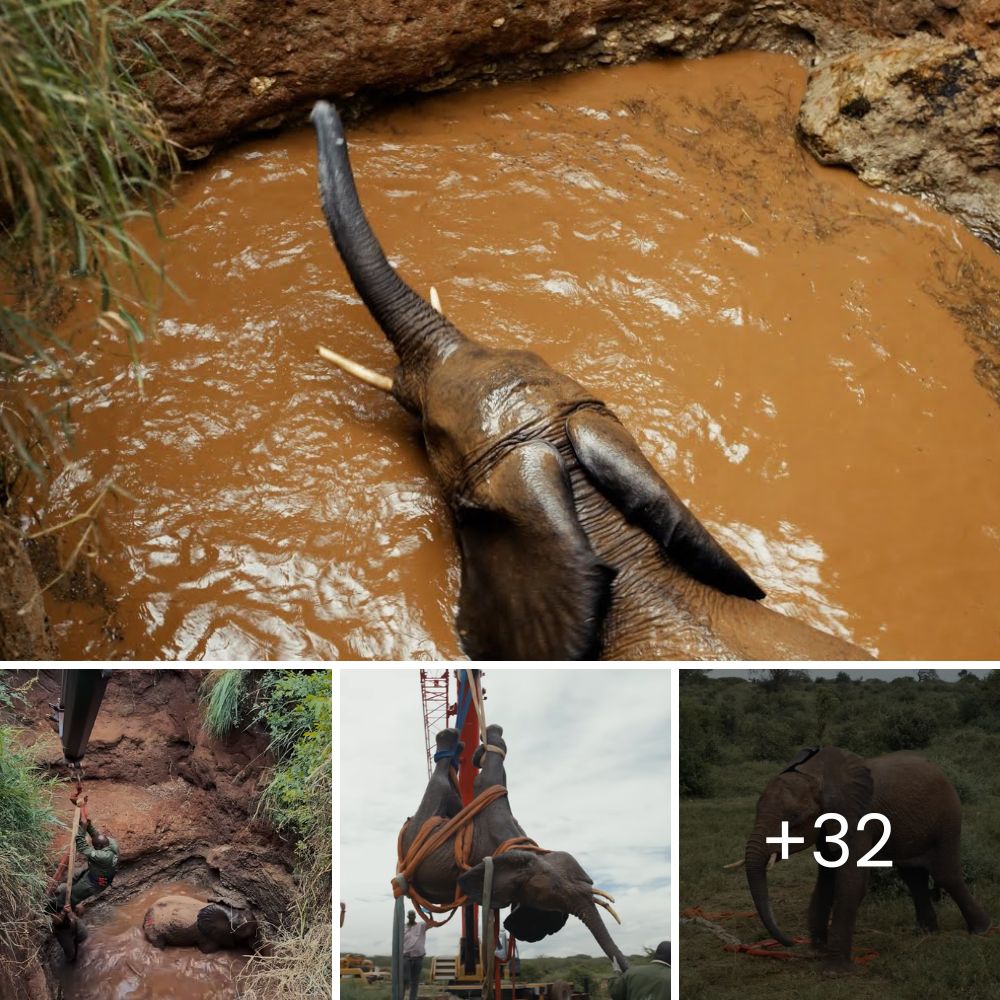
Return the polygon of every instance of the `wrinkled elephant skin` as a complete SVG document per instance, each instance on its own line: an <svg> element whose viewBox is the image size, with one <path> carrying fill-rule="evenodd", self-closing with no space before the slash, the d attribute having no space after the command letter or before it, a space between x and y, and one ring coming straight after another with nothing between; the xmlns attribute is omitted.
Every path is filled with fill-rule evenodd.
<svg viewBox="0 0 1000 1000"><path fill-rule="evenodd" d="M399 362L391 379L368 372L366 380L385 389L420 420L431 467L453 513L462 565L457 627L464 650L473 658L518 659L631 658L766 659L867 659L864 650L758 604L764 593L659 476L622 424L596 396L528 351L487 349L470 340L396 275L366 221L353 180L342 126L335 110L321 101L312 112L318 136L321 200L331 233L357 291L395 349Z"/></svg>

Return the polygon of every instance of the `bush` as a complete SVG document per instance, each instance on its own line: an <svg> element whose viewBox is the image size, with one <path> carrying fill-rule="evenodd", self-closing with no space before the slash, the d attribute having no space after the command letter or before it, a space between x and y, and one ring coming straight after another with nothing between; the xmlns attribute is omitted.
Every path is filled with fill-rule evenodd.
<svg viewBox="0 0 1000 1000"><path fill-rule="evenodd" d="M938 726L936 717L923 706L918 707L902 706L891 710L886 714L883 725L885 747L891 751L921 749L927 746L937 731Z"/></svg>

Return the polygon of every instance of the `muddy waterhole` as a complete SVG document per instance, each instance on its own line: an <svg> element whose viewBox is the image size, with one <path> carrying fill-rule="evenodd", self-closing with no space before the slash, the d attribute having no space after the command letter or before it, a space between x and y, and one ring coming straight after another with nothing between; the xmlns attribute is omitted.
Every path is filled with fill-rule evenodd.
<svg viewBox="0 0 1000 1000"><path fill-rule="evenodd" d="M347 130L361 198L392 263L424 295L433 283L452 322L489 346L530 348L608 402L669 482L767 590L771 605L891 658L974 658L1000 655L1000 408L974 376L975 353L955 312L1000 285L1000 260L954 222L913 200L867 188L845 171L819 167L794 142L794 119L806 74L790 57L745 53L696 62L657 63L426 99L393 109ZM98 567L111 603L50 603L62 655L80 657L446 657L460 654L453 626L459 567L446 508L429 476L416 425L393 400L333 369L314 354L320 343L380 371L393 366L392 351L361 305L331 244L317 201L314 134L304 129L245 143L184 178L163 218L168 275L184 295L165 292L155 340L141 349L142 396L130 372L126 347L109 335L73 334L84 355L73 405L78 459L31 501L51 524L74 514L111 478L135 499L107 507ZM65 331L92 326L93 305L81 304Z"/></svg>
<svg viewBox="0 0 1000 1000"><path fill-rule="evenodd" d="M142 930L143 918L150 905L162 896L177 893L205 899L205 888L179 882L159 884L121 905L105 909L100 915L84 916L89 934L74 965L61 966L58 977L68 1000L162 1000L235 1000L239 995L235 984L237 975L246 963L246 957L235 952L221 951L206 955L196 948L156 948L147 941Z"/></svg>

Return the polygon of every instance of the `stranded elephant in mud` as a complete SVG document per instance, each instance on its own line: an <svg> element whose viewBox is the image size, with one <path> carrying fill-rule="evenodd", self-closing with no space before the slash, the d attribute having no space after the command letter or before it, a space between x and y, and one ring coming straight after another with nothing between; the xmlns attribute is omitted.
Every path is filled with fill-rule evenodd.
<svg viewBox="0 0 1000 1000"><path fill-rule="evenodd" d="M524 659L616 658L729 658L866 659L863 650L758 604L764 592L707 531L647 461L630 435L600 400L530 352L486 349L471 341L396 275L368 224L356 192L341 122L332 106L319 101L312 112L318 135L321 200L332 236L357 291L400 358L391 380L332 355L345 369L386 390L421 421L431 466L453 512L462 566L457 626L464 650L473 658Z"/></svg>
<svg viewBox="0 0 1000 1000"><path fill-rule="evenodd" d="M898 752L867 760L840 748L808 749L767 785L757 804L756 822L745 846L745 869L754 905L769 934L786 946L794 944L779 928L770 909L766 872L777 847L765 840L782 834L782 821L787 819L789 835L804 838L804 843L790 847L790 853L815 848L826 860L839 860L843 852L836 839L841 824L827 819L819 831L813 825L822 814L839 813L847 824L841 838L848 852L847 862L838 867L817 866L817 878L807 915L812 947L827 953L832 969L850 970L852 939L858 909L866 890L868 868L856 865L883 838L883 823L870 819L861 831L858 823L869 813L882 813L890 823L890 836L872 858L892 861L913 897L918 925L926 932L939 928L930 895L929 876L955 900L971 933L985 933L991 920L969 892L962 875L960 856L961 805L954 787L939 767L915 752Z"/></svg>
<svg viewBox="0 0 1000 1000"><path fill-rule="evenodd" d="M208 953L224 948L251 948L258 933L257 921L249 909L235 907L222 900L201 900L179 894L165 896L153 903L144 916L143 930L146 937L154 946L196 946L203 952Z"/></svg>
<svg viewBox="0 0 1000 1000"><path fill-rule="evenodd" d="M463 848L461 832L454 833L413 865L407 857L417 841L417 859L421 842L440 824L440 818L450 819L463 809L453 775L462 746L457 730L447 729L437 734L436 765L416 813L406 823L400 833L400 870L408 889L436 907L452 903L460 893L476 904L483 904L486 872L484 859L492 856L491 908L513 907L503 926L520 941L538 941L562 928L571 913L581 920L619 971L628 967L627 959L613 941L598 913L598 904L618 918L605 893L593 887L592 880L570 853L541 850L529 840L513 815L506 793L502 792L472 819L471 842L466 841L467 856L459 863ZM506 790L505 758L507 750L500 725L488 726L485 745L481 744L474 754L473 765L481 768L473 783L476 797L494 788ZM497 850L514 840L510 849Z"/></svg>

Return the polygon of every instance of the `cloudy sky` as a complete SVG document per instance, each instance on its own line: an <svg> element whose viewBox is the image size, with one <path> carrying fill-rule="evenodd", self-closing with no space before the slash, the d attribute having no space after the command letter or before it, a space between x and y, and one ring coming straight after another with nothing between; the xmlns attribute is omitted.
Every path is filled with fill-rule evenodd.
<svg viewBox="0 0 1000 1000"><path fill-rule="evenodd" d="M503 725L508 752L506 767L512 810L527 834L544 847L572 852L598 885L616 897L622 928L603 910L618 946L629 955L669 937L670 850L670 771L669 672L665 670L492 668L484 674L487 722ZM416 810L427 781L418 669L374 669L344 669L340 676L341 900L348 904L340 950L371 954L390 953L392 898L389 882L395 872L396 840L400 825ZM572 917L561 931L536 944L520 945L522 957L602 953L581 922ZM458 952L458 916L445 927L428 932L427 954L449 955Z"/></svg>

